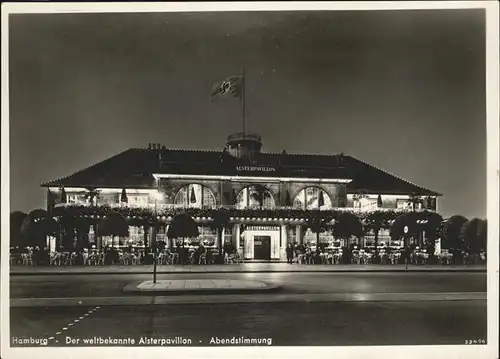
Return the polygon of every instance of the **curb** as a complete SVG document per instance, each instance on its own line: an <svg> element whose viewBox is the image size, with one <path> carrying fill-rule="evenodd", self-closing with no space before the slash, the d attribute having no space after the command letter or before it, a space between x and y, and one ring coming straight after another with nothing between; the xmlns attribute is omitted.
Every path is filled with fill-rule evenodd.
<svg viewBox="0 0 500 359"><path fill-rule="evenodd" d="M258 282L265 284L265 287L259 288L224 288L220 289L214 288L180 288L160 290L142 290L137 288L138 285L145 281L137 281L126 285L123 289L123 293L132 294L140 296L160 296L199 295L217 295L238 294L267 293L274 293L279 291L283 288L279 285L276 285L265 282Z"/></svg>
<svg viewBox="0 0 500 359"><path fill-rule="evenodd" d="M367 270L289 270L285 271L277 270L261 270L257 271L253 270L225 271L157 271L156 274L209 274L240 273L371 273L369 272L378 273L421 273L425 272L434 273L451 273L462 272L469 273L473 272L480 273L486 273L488 269L410 269L406 270L402 269L388 270L381 269ZM153 275L152 271L115 272L52 272L46 271L48 272L11 272L9 276L31 276L54 275L119 275L142 274L148 274Z"/></svg>

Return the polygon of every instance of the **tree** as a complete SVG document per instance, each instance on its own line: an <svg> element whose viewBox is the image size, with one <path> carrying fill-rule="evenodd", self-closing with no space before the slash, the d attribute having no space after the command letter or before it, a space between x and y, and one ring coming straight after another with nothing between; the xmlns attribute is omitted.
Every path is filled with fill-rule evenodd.
<svg viewBox="0 0 500 359"><path fill-rule="evenodd" d="M409 212L400 215L396 218L390 228L390 235L392 240L397 240L403 237L405 244L405 248L407 245L406 241L409 237L418 238L420 228L418 227L417 221L419 218L417 212Z"/></svg>
<svg viewBox="0 0 500 359"><path fill-rule="evenodd" d="M487 219L482 220L483 224L480 229L478 233L478 246L481 252L481 250L487 251Z"/></svg>
<svg viewBox="0 0 500 359"><path fill-rule="evenodd" d="M61 187L61 197L60 202L63 204L67 203L67 196L65 190L65 188L63 187Z"/></svg>
<svg viewBox="0 0 500 359"><path fill-rule="evenodd" d="M385 211L378 210L371 212L366 216L365 221L365 228L366 232L370 232L370 231L374 233L375 255L375 261L378 261L379 256L378 255L378 247L379 233L382 228L390 228L390 221L395 219L397 217L397 213L393 211Z"/></svg>
<svg viewBox="0 0 500 359"><path fill-rule="evenodd" d="M100 236L111 236L114 243L114 237L118 236L119 237L129 237L129 226L125 218L119 212L111 211L100 221L98 229L99 233L97 234Z"/></svg>
<svg viewBox="0 0 500 359"><path fill-rule="evenodd" d="M478 218L475 218L469 221L468 221L462 225L461 232L461 237L463 241L465 250L472 254L479 254L481 250L484 250L486 246L486 222Z"/></svg>
<svg viewBox="0 0 500 359"><path fill-rule="evenodd" d="M426 235L426 248L428 252L431 259L434 255L435 249L435 245L437 240L441 235L441 231L443 219L442 216L437 213L425 210L425 211L419 213L420 221L424 223L421 224L421 229L425 231Z"/></svg>
<svg viewBox="0 0 500 359"><path fill-rule="evenodd" d="M182 213L175 216L170 223L169 228L167 232L167 238L172 239L182 238L184 243L184 238L190 238L197 237L200 235L197 223L188 214Z"/></svg>
<svg viewBox="0 0 500 359"><path fill-rule="evenodd" d="M127 194L125 188L123 188L122 191L120 198L120 202L125 204L128 203L128 199Z"/></svg>
<svg viewBox="0 0 500 359"><path fill-rule="evenodd" d="M335 217L335 221L333 225L333 231L335 238L347 239L347 240L354 236L359 239L364 235L363 228L362 224L358 217L352 213L348 212L341 212Z"/></svg>
<svg viewBox="0 0 500 359"><path fill-rule="evenodd" d="M21 233L27 240L27 244L31 246L37 246L40 248L46 247L46 240L47 236L53 236L57 234L58 230L58 225L49 213L42 209L35 209L29 213L23 221L21 227Z"/></svg>
<svg viewBox="0 0 500 359"><path fill-rule="evenodd" d="M442 247L453 250L460 250L464 249L464 244L462 240L461 233L462 226L468 221L466 217L459 215L455 215L443 222L442 227Z"/></svg>
<svg viewBox="0 0 500 359"><path fill-rule="evenodd" d="M10 247L23 247L25 240L21 232L21 228L24 220L27 216L27 214L23 212L19 211L14 211L10 213Z"/></svg>
<svg viewBox="0 0 500 359"><path fill-rule="evenodd" d="M330 223L333 218L324 211L314 210L307 213L306 218L306 227L311 229L312 232L316 234L316 242L317 248L319 248L320 240L320 233L327 231L330 227Z"/></svg>
<svg viewBox="0 0 500 359"><path fill-rule="evenodd" d="M230 220L230 215L228 211L222 208L221 208L213 214L213 221L211 224L211 228L217 231L217 236L218 240L217 240L219 248L219 254L222 255L222 251L223 243L222 233L223 229L227 228L229 224Z"/></svg>
<svg viewBox="0 0 500 359"><path fill-rule="evenodd" d="M55 207L53 214L57 220L59 228L59 232L60 240L58 244L60 244L66 249L74 248L74 244L75 232L78 227L78 223L79 219L70 211L63 207Z"/></svg>

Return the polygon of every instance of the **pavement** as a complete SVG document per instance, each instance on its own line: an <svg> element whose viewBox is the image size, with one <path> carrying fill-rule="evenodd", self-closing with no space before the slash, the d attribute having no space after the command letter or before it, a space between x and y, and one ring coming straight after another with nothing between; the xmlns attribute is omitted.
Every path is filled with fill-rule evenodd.
<svg viewBox="0 0 500 359"><path fill-rule="evenodd" d="M242 263L238 264L212 265L165 265L157 266L157 273L218 273L291 272L406 272L486 272L486 265L409 265L406 269L405 265L344 265L340 264L334 265L308 265L281 263ZM65 274L127 274L131 273L142 274L153 274L153 265L131 265L127 266L121 265L97 266L73 266L63 267L59 266L47 267L40 267L34 266L30 267L16 265L18 266L11 266L10 275L16 275Z"/></svg>
<svg viewBox="0 0 500 359"><path fill-rule="evenodd" d="M246 293L254 293L267 292L279 289L279 285L275 285L260 281L229 279L169 279L171 280L142 281L131 283L125 286L123 291L127 293L141 293L150 295L152 294L156 295L161 293L172 294L204 294L208 293L221 294Z"/></svg>

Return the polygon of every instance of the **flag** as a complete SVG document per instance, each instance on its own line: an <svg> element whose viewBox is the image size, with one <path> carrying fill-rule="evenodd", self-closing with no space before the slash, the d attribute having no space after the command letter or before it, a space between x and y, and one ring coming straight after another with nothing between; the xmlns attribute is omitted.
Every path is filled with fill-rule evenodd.
<svg viewBox="0 0 500 359"><path fill-rule="evenodd" d="M220 97L230 96L235 97L242 97L243 87L243 76L239 75L240 76L233 76L229 77L223 81L219 82L214 85L210 96L212 100L216 100Z"/></svg>

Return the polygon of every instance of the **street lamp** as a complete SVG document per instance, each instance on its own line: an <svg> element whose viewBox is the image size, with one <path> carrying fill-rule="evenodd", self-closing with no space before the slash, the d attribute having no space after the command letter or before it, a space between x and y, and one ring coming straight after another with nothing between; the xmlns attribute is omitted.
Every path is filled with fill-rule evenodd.
<svg viewBox="0 0 500 359"><path fill-rule="evenodd" d="M162 199L163 197L162 193L158 191L157 190L154 194L154 206L153 231L154 235L153 242L153 284L156 284L156 280L157 260L157 201Z"/></svg>

